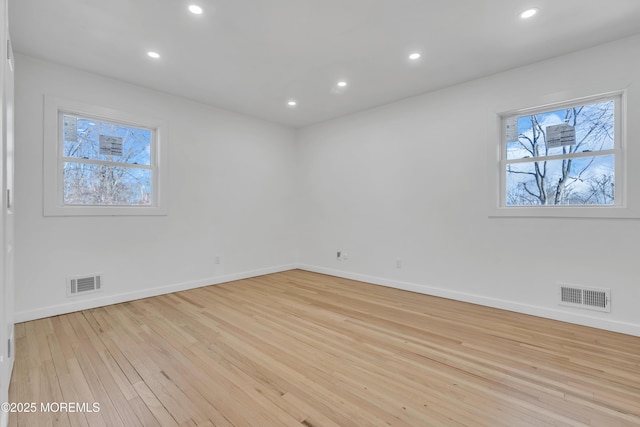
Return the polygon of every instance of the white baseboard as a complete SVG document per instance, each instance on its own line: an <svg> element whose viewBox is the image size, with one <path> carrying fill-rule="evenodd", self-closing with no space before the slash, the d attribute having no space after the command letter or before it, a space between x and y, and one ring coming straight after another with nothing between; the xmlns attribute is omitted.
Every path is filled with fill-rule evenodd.
<svg viewBox="0 0 640 427"><path fill-rule="evenodd" d="M456 291L419 284L366 275L305 264L291 264L208 278L195 281L176 284L98 298L87 299L15 313L15 322L18 323L107 305L114 304L196 288L250 278L295 269L299 269L354 280L440 297L521 313L601 329L617 332L640 337L640 325L622 322L569 312L558 309L529 305L516 302Z"/></svg>
<svg viewBox="0 0 640 427"><path fill-rule="evenodd" d="M7 427L8 425L8 413L6 412L0 411L0 427Z"/></svg>
<svg viewBox="0 0 640 427"><path fill-rule="evenodd" d="M304 270L354 280L425 294L460 301L541 317L625 334L636 336L640 336L640 325L606 319L550 308L530 305L472 294L455 291L424 285L371 276L328 268L302 264L298 264L296 268Z"/></svg>
<svg viewBox="0 0 640 427"><path fill-rule="evenodd" d="M19 323L32 320L88 309L126 302L170 293L192 289L260 276L289 270L296 269L296 265L282 265L243 272L219 276L188 282L124 293L88 299L44 307L33 310L19 312L15 312L15 323ZM95 296L100 294L91 294Z"/></svg>

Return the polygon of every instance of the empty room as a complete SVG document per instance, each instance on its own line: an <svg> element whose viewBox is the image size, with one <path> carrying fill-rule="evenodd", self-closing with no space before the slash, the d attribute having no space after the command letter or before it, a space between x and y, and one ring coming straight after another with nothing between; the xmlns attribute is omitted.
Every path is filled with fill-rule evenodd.
<svg viewBox="0 0 640 427"><path fill-rule="evenodd" d="M0 0L1 157L0 162L0 427L37 426L640 426L640 33L640 1L631 0Z"/></svg>

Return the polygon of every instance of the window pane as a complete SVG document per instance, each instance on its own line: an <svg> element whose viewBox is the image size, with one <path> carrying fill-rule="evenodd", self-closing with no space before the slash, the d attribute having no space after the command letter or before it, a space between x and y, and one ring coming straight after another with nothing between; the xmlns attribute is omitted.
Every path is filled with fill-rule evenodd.
<svg viewBox="0 0 640 427"><path fill-rule="evenodd" d="M134 164L151 165L151 130L133 127L69 115L63 115L64 142L63 149L63 156L67 157L109 161Z"/></svg>
<svg viewBox="0 0 640 427"><path fill-rule="evenodd" d="M506 206L553 205L614 205L615 166L614 155L601 156L520 163L507 165L506 176Z"/></svg>
<svg viewBox="0 0 640 427"><path fill-rule="evenodd" d="M580 152L590 152L614 149L614 115L615 101L608 101L545 112L537 114L517 117L517 136L517 141L507 141L506 148L506 159L517 159L555 155ZM516 125L513 117L510 122L504 126ZM516 134L512 133L514 139ZM509 122L509 118L504 121Z"/></svg>
<svg viewBox="0 0 640 427"><path fill-rule="evenodd" d="M152 202L152 174L150 170L130 167L111 167L102 165L68 162L64 163L64 189L63 200L65 205L137 205L150 206Z"/></svg>

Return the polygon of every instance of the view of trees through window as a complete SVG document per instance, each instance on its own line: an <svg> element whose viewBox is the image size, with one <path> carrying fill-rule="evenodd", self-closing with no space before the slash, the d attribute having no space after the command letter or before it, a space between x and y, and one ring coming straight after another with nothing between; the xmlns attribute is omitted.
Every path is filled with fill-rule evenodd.
<svg viewBox="0 0 640 427"><path fill-rule="evenodd" d="M152 164L152 130L64 114L61 118L64 137L63 152L63 204L68 205L95 205L150 206L152 202L153 169Z"/></svg>
<svg viewBox="0 0 640 427"><path fill-rule="evenodd" d="M505 164L506 164L505 206L559 205L613 205L615 201L615 103L614 99L596 103L508 118L503 121L507 136Z"/></svg>

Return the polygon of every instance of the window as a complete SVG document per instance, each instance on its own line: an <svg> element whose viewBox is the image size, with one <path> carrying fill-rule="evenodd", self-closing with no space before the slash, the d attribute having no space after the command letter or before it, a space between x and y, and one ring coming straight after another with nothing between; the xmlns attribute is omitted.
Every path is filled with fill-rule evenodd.
<svg viewBox="0 0 640 427"><path fill-rule="evenodd" d="M61 112L59 116L59 125L63 130L61 149L62 175L63 188L62 197L63 205L105 205L128 206L151 206L153 196L153 175L154 169L151 160L155 137L155 130L142 128Z"/></svg>
<svg viewBox="0 0 640 427"><path fill-rule="evenodd" d="M160 174L165 172L161 160L161 126L156 122L135 117L129 114L47 97L45 104L45 215L130 215L165 214L162 181Z"/></svg>
<svg viewBox="0 0 640 427"><path fill-rule="evenodd" d="M498 216L627 216L621 212L611 212L626 207L624 198L625 158L622 122L623 97L620 92L603 96L593 97L499 114L501 137L498 178L499 198L498 208L493 210Z"/></svg>
<svg viewBox="0 0 640 427"><path fill-rule="evenodd" d="M504 206L605 205L616 205L616 156L620 156L620 143L616 143L616 111L619 107L619 96L585 103L555 107L502 118L505 137L504 151L505 191Z"/></svg>

